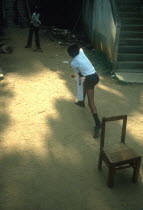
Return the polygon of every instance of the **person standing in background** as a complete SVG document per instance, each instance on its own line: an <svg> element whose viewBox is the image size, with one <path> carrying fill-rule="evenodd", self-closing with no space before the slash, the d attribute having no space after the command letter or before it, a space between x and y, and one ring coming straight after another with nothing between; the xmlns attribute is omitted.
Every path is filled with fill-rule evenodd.
<svg viewBox="0 0 143 210"><path fill-rule="evenodd" d="M35 51L42 51L40 45L39 31L41 23L40 18L39 20L40 16L40 15L38 11L38 7L36 5L35 10L35 11L32 15L30 26L28 38L27 43L28 44L24 47L27 48L31 48L32 44L33 32L35 35L35 41L36 47Z"/></svg>

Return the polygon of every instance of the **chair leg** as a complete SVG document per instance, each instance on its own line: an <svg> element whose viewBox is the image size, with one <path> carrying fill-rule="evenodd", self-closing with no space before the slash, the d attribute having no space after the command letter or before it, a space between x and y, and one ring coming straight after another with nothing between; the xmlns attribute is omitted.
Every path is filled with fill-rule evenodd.
<svg viewBox="0 0 143 210"><path fill-rule="evenodd" d="M107 183L108 187L112 188L114 185L114 180L115 168L113 167L109 167L108 176L108 178Z"/></svg>
<svg viewBox="0 0 143 210"><path fill-rule="evenodd" d="M101 170L102 168L102 152L100 152L98 164L98 169Z"/></svg>
<svg viewBox="0 0 143 210"><path fill-rule="evenodd" d="M139 174L140 165L141 161L141 157L137 159L139 160L136 161L136 165L133 170L133 175L132 180L135 184L137 182Z"/></svg>

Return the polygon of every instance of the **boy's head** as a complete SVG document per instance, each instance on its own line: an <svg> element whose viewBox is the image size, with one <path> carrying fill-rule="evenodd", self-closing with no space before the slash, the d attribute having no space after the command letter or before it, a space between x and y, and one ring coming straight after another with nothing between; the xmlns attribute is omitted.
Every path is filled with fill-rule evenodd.
<svg viewBox="0 0 143 210"><path fill-rule="evenodd" d="M79 46L76 44L72 44L68 47L67 51L72 58L73 58L79 54L79 50L80 50Z"/></svg>
<svg viewBox="0 0 143 210"><path fill-rule="evenodd" d="M38 13L38 9L39 11L38 6L34 6L36 7L33 9L35 9L35 13Z"/></svg>

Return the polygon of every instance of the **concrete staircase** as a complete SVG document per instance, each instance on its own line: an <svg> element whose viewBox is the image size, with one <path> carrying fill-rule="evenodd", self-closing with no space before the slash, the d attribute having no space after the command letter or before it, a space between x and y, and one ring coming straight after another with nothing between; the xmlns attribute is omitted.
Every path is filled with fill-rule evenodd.
<svg viewBox="0 0 143 210"><path fill-rule="evenodd" d="M7 25L8 27L12 27L18 25L16 26L20 26L22 27L27 26L28 22L28 16L26 6L25 0L5 0L5 6L4 4L6 17Z"/></svg>
<svg viewBox="0 0 143 210"><path fill-rule="evenodd" d="M143 1L141 0L119 0L118 2L117 0L118 11L121 22L121 27L119 44L117 62L117 70L115 71L122 72L134 72L143 73Z"/></svg>

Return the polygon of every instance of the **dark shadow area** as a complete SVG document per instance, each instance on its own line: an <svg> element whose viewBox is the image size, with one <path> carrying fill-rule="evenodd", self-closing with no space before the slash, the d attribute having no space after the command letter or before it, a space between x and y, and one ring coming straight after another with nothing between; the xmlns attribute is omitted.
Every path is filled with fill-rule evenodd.
<svg viewBox="0 0 143 210"><path fill-rule="evenodd" d="M10 89L9 90L8 83L4 81L0 81L0 138L2 141L2 135L6 128L7 129L9 125L10 127L11 120L8 113L7 109L9 105L10 101L11 98L14 97L13 93Z"/></svg>
<svg viewBox="0 0 143 210"><path fill-rule="evenodd" d="M82 0L77 0L79 1L73 0L67 0L55 1L57 2L50 0L49 1L41 0L39 1L37 0L33 1L29 1L32 12L33 10L35 5L38 5L41 16L41 18L43 25L51 26L55 26L61 28L68 28L72 29L76 23L77 19L78 19L80 14L81 14L81 10Z"/></svg>
<svg viewBox="0 0 143 210"><path fill-rule="evenodd" d="M1 190L0 203L0 208L3 210L19 210L17 209L26 210L48 210L46 209L55 210L63 209L63 210L104 209L109 210L120 209L141 209L142 207L143 181L140 176L139 182L136 184L131 183L131 171L127 170L116 175L115 186L111 191L106 185L107 170L103 167L102 173L97 170L99 139L95 140L89 135L89 129L85 120L85 113L87 110L79 109L71 104L70 101L62 100L56 100L55 105L55 109L59 113L58 117L56 116L46 118L47 128L51 130L51 134L48 133L40 140L43 141L43 146L42 150L37 150L34 144L32 148L30 146L23 152L16 150L12 152L2 152L0 160L0 165L2 173L0 173L0 186ZM135 141L134 137L129 135L130 141ZM115 139L111 138L111 142L113 143ZM113 127L111 126L109 130L112 131ZM79 119L75 116L79 114ZM68 129L68 133L64 131ZM89 128L91 125L89 122Z"/></svg>
<svg viewBox="0 0 143 210"><path fill-rule="evenodd" d="M49 33L47 36L42 29L40 33L41 44L43 51L44 52L38 52L34 51L35 43L35 38L33 35L33 40L32 47L27 49L23 47L26 45L28 34L28 30L20 30L14 29L12 30L11 31L11 36L9 41L9 45L11 45L14 49L14 51L12 55L5 55L5 59L6 71L9 72L14 72L20 75L31 76L29 75L35 74L35 75L39 73L42 69L46 68L49 70L54 72L59 70L63 72L63 68L66 68L69 73L68 69L70 65L71 59L68 55L67 50L68 44L67 46L59 44L62 42L60 40L52 41L51 42ZM81 40L80 46L82 45L87 46L88 41L87 39L84 45L83 43L85 42ZM69 62L69 64L64 64L64 60Z"/></svg>

